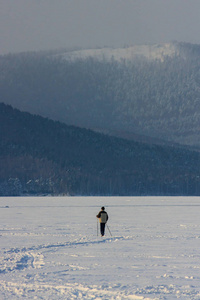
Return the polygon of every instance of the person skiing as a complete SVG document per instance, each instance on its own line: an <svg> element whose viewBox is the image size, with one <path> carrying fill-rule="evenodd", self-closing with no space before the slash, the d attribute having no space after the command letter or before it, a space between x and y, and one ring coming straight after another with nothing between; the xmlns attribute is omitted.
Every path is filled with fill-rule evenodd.
<svg viewBox="0 0 200 300"><path fill-rule="evenodd" d="M105 232L105 227L106 223L108 220L108 216L107 212L106 212L104 207L101 207L101 211L95 216L99 219L100 225L100 230L101 236L104 236Z"/></svg>

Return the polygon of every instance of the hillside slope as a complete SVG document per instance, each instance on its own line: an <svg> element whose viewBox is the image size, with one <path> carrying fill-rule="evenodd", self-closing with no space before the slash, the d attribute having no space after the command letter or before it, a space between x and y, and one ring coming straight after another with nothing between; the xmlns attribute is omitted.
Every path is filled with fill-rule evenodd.
<svg viewBox="0 0 200 300"><path fill-rule="evenodd" d="M24 53L16 55L0 56L0 89L1 101L21 110L36 114L72 125L109 132L124 132L126 136L133 134L145 135L151 137L161 138L165 140L192 146L200 146L200 135L199 131L200 113L200 46L196 45L174 43L169 45L159 46L141 46L136 48L88 50L77 51L57 54L47 53Z"/></svg>
<svg viewBox="0 0 200 300"><path fill-rule="evenodd" d="M67 125L27 113L23 113L4 104L0 104L0 119L1 123L0 130L0 195L47 194L94 195L200 195L200 153L192 152L180 148L165 147L140 143L107 136L84 129Z"/></svg>

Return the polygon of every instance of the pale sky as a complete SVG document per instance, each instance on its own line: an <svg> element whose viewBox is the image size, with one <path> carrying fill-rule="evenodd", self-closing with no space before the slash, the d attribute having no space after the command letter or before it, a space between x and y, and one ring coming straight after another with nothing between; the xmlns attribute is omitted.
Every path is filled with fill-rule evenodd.
<svg viewBox="0 0 200 300"><path fill-rule="evenodd" d="M122 47L126 45L150 44L174 41L173 40L200 44L200 0L0 0L0 54L37 50L46 50L67 47L100 47L105 46Z"/></svg>

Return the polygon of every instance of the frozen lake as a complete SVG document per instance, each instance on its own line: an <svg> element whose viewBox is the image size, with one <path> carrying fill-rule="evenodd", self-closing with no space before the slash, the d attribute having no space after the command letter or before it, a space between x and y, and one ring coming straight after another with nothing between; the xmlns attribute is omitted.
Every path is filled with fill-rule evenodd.
<svg viewBox="0 0 200 300"><path fill-rule="evenodd" d="M196 197L67 197L10 198L0 198L0 299L75 299L200 299L200 198ZM96 215L99 211L103 205L110 217L108 223L112 237L106 227L106 236L102 238L97 233L97 222Z"/></svg>

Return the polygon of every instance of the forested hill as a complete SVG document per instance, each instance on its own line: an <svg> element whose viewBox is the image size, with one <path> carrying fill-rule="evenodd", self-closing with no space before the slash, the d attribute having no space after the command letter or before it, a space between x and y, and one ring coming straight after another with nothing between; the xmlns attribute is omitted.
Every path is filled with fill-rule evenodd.
<svg viewBox="0 0 200 300"><path fill-rule="evenodd" d="M84 129L67 125L27 113L21 112L11 107L0 103L0 195L52 194L87 195L200 195L200 153L192 152L179 148L165 147L140 143L107 136Z"/></svg>
<svg viewBox="0 0 200 300"><path fill-rule="evenodd" d="M0 56L0 89L1 101L21 110L40 115L72 125L119 134L123 133L130 137L132 133L165 139L166 140L194 146L200 146L200 133L199 129L200 115L200 46L196 45L180 43L174 43L167 45L142 46L119 49L96 49L73 51L60 51L60 54L51 52L35 53L26 53Z"/></svg>

